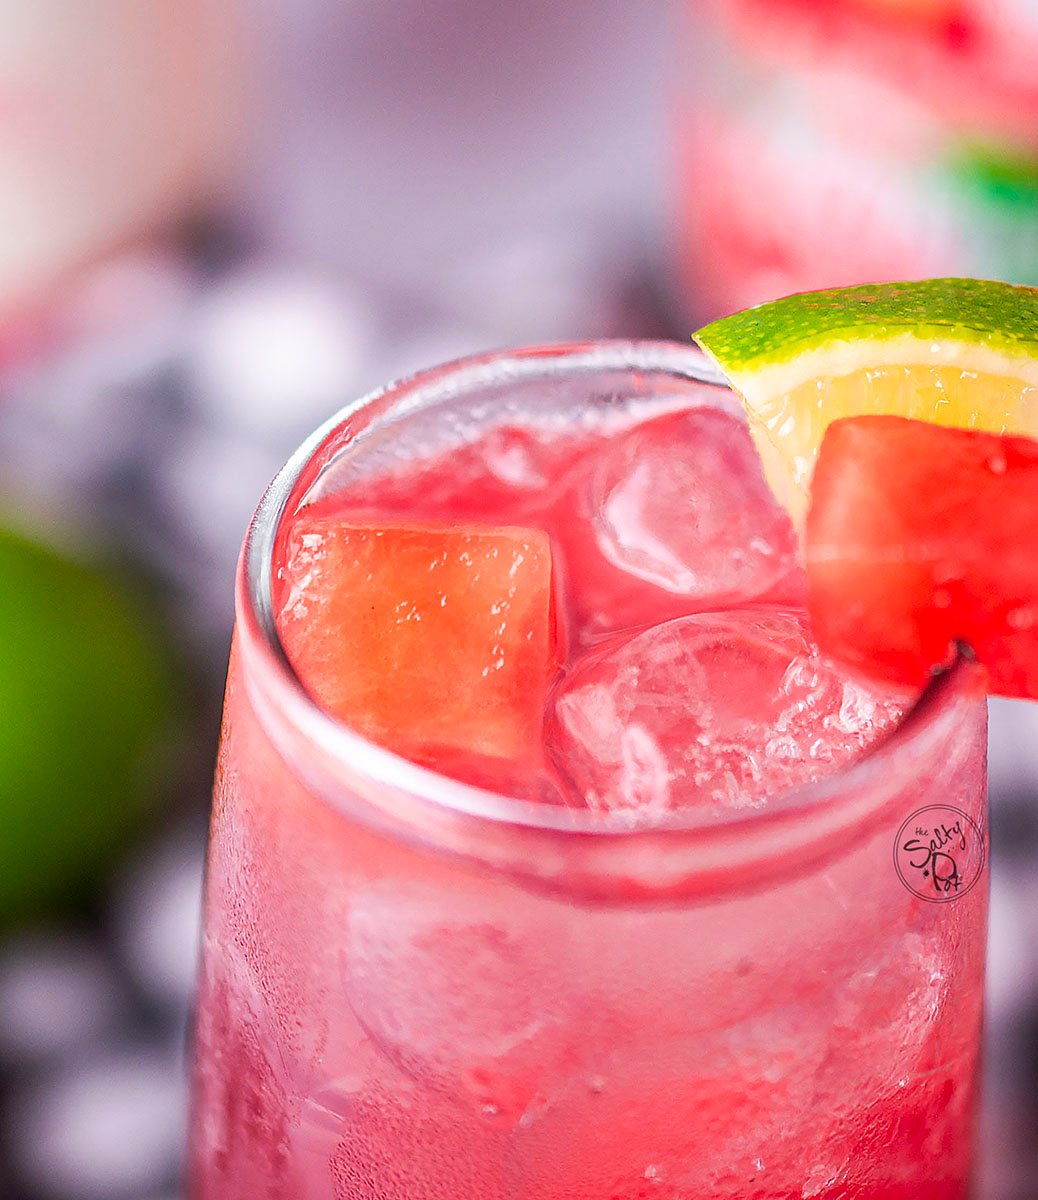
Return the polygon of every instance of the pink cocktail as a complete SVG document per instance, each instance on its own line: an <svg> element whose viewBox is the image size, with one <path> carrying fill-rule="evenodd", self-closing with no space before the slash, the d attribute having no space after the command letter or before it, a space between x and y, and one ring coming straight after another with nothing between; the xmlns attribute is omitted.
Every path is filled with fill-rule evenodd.
<svg viewBox="0 0 1038 1200"><path fill-rule="evenodd" d="M968 665L956 667L917 698L883 694L845 676L816 652L804 617L794 532L766 489L737 405L695 351L659 343L539 349L466 361L395 385L342 413L293 457L260 505L243 552L212 827L196 1058L191 1178L195 1200L702 1200L947 1200L968 1195L985 942L985 702Z"/></svg>
<svg viewBox="0 0 1038 1200"><path fill-rule="evenodd" d="M675 56L680 85L674 124L673 228L680 287L685 307L703 321L795 292L879 281L962 275L1038 283L1038 85L1033 67L1038 50L1038 8L1032 4L1000 0L692 0L685 5L687 31Z"/></svg>

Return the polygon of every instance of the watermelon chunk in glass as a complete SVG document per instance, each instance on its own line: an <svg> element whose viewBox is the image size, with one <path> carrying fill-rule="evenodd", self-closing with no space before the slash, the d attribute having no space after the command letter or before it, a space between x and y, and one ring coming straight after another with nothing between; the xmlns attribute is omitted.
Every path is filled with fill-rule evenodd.
<svg viewBox="0 0 1038 1200"><path fill-rule="evenodd" d="M933 668L950 662L957 643L966 643L989 674L989 691L1008 696L1038 698L1038 556L1035 539L1038 516L1038 441L941 426L894 416L861 416L834 421L825 433L813 477L805 546L812 628L823 651L870 677L915 688L922 686Z"/></svg>
<svg viewBox="0 0 1038 1200"><path fill-rule="evenodd" d="M303 510L288 533L286 570L279 587L279 628L285 649L298 674L323 708L356 731L414 761L428 765L457 764L465 757L533 761L539 758L546 691L556 668L551 556L548 535L539 530L401 523L355 524L341 513Z"/></svg>

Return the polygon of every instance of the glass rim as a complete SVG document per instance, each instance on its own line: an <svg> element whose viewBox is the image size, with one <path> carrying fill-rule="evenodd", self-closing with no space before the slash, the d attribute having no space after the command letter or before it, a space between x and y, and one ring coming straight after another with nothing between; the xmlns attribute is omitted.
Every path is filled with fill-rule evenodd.
<svg viewBox="0 0 1038 1200"><path fill-rule="evenodd" d="M679 810L652 824L518 798L462 782L414 763L367 739L326 713L310 694L292 666L278 635L272 590L278 533L289 506L303 497L322 470L349 441L340 435L354 416L380 403L393 402L392 416L400 416L395 401L404 400L406 411L482 383L504 383L601 370L642 370L716 388L720 394L732 395L727 381L698 348L667 341L598 340L494 351L466 357L391 382L344 406L302 442L271 482L253 515L240 554L236 583L236 625L238 639L262 661L264 675L293 730L350 774L359 774L373 785L409 794L419 804L467 821L555 835L629 840L644 836L743 834L824 811L849 790L883 779L893 763L909 756L931 727L960 700L977 698L979 668L961 657L926 688L889 733L877 740L849 765L817 781L784 792L782 805L730 811L707 819L694 808Z"/></svg>

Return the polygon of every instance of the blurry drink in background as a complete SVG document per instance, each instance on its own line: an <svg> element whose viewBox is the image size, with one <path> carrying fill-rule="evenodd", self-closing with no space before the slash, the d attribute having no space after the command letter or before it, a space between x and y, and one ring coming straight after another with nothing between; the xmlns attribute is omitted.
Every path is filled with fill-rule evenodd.
<svg viewBox="0 0 1038 1200"><path fill-rule="evenodd" d="M1038 19L1038 6L1019 0L699 0L686 3L687 33L681 48L682 98L677 130L675 219L684 305L698 319L720 315L791 292L870 281L961 274L1038 284Z"/></svg>
<svg viewBox="0 0 1038 1200"><path fill-rule="evenodd" d="M43 317L58 285L75 270L157 228L193 212L210 194L228 150L238 78L239 38L232 37L234 0L179 0L175 3L141 3L129 0L0 0L0 276L0 366L13 355Z"/></svg>

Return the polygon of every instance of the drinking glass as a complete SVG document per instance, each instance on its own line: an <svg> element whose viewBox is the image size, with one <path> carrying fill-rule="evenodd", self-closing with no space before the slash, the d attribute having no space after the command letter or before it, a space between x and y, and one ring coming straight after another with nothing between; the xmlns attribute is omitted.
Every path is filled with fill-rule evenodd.
<svg viewBox="0 0 1038 1200"><path fill-rule="evenodd" d="M670 813L655 825L489 793L403 760L332 720L313 701L280 646L271 589L285 556L284 522L310 499L456 440L461 430L524 420L570 425L629 404L699 405L735 412L734 400L697 350L663 343L610 343L534 349L479 357L398 382L342 410L291 458L258 506L242 551L211 832L196 1039L190 1175L195 1200L673 1200L689 1197L949 1200L969 1192L986 927L985 701L972 665L964 661L936 680L894 729L847 769L761 806L711 817L691 811Z"/></svg>

